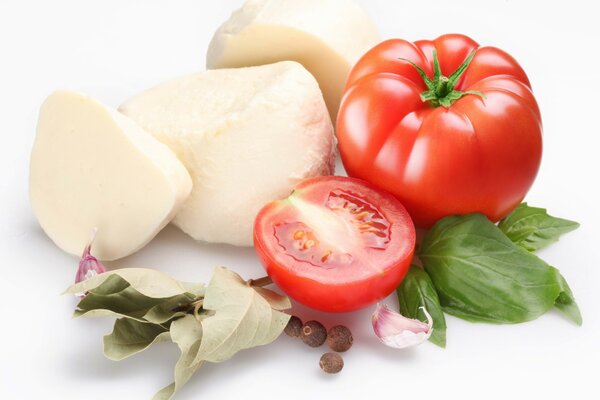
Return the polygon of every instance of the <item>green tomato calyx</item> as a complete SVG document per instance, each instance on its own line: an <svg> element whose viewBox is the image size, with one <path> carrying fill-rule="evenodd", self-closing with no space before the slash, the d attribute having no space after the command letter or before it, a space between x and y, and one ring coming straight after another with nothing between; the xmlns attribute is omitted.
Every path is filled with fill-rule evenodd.
<svg viewBox="0 0 600 400"><path fill-rule="evenodd" d="M435 108L441 106L448 108L456 101L466 95L476 95L485 98L485 95L479 91L464 91L454 90L457 83L470 64L475 55L476 51L475 49L456 70L449 77L443 76L441 70L436 50L433 50L433 54L434 74L433 78L429 78L423 69L408 59L400 58L400 60L410 63L419 73L428 89L420 94L422 101L428 103Z"/></svg>

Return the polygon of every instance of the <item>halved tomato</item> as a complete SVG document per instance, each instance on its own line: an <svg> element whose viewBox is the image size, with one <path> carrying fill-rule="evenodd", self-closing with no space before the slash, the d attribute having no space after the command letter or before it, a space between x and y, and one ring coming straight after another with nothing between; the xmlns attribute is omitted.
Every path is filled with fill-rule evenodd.
<svg viewBox="0 0 600 400"><path fill-rule="evenodd" d="M332 312L343 312L359 309L377 301L390 294L401 282L411 262L415 244L415 231L413 223L404 206L390 194L358 179L335 176L307 179L298 185L288 198L270 203L260 211L255 221L254 232L255 248L267 272L274 282L292 298L312 308Z"/></svg>

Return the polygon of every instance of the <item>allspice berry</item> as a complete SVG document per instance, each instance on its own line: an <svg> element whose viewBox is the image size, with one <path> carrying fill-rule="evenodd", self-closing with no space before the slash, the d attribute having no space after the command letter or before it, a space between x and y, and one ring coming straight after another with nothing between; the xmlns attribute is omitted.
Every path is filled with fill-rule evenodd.
<svg viewBox="0 0 600 400"><path fill-rule="evenodd" d="M312 320L305 323L302 328L301 338L304 343L311 347L318 347L322 345L326 340L327 336L327 332L324 326L320 322Z"/></svg>
<svg viewBox="0 0 600 400"><path fill-rule="evenodd" d="M343 358L337 353L329 352L322 355L320 359L319 364L320 368L326 373L331 374L335 374L341 371L344 365Z"/></svg>
<svg viewBox="0 0 600 400"><path fill-rule="evenodd" d="M302 330L303 324L300 318L296 317L297 316L293 316L289 319L288 323L285 328L284 331L288 336L294 337L298 337L302 334Z"/></svg>
<svg viewBox="0 0 600 400"><path fill-rule="evenodd" d="M342 325L338 325L331 328L328 332L326 342L329 348L334 351L339 352L344 352L348 350L352 346L353 340L352 334L349 328Z"/></svg>

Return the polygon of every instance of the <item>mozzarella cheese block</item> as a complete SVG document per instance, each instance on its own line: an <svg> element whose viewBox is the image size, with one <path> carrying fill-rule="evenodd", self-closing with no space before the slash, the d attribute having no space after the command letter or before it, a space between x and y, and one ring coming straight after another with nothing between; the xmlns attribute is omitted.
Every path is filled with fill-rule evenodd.
<svg viewBox="0 0 600 400"><path fill-rule="evenodd" d="M131 254L146 244L171 220L191 191L191 179L185 168L169 148L155 139L130 119L90 98L76 92L58 91L49 96L41 108L36 137L31 156L30 169L30 198L33 210L45 232L60 248L71 254L80 255L89 239L93 228L99 229L91 251L97 258L105 260L117 259Z"/></svg>
<svg viewBox="0 0 600 400"><path fill-rule="evenodd" d="M191 195L173 222L192 237L198 240L248 246L253 244L253 223L256 215L263 205L275 199L286 197L297 182L304 178L332 174L335 146L333 128L319 87L312 75L298 63L289 61L257 67L212 70L180 78L160 85L125 102L119 109L176 152L192 176L194 187Z"/></svg>
<svg viewBox="0 0 600 400"><path fill-rule="evenodd" d="M260 65L285 60L292 60L302 63L317 79L324 95L332 120L335 121L345 82L351 68L364 53L380 41L377 27L367 14L352 0L248 0L240 9L234 12L231 16L216 32L210 44L206 58L207 68L222 68Z"/></svg>

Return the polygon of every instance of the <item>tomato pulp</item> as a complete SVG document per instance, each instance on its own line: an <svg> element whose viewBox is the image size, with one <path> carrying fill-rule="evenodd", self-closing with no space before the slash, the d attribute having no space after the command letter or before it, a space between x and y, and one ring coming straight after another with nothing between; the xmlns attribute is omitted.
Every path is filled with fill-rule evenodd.
<svg viewBox="0 0 600 400"><path fill-rule="evenodd" d="M379 44L363 56L351 71L337 121L337 133L342 160L348 175L366 180L394 194L408 210L417 226L427 228L446 215L480 212L495 222L510 213L522 200L535 179L542 157L542 129L540 113L525 72L510 55L495 47L481 47L465 35L449 34L431 41L425 40L412 43L401 39L392 39Z"/></svg>
<svg viewBox="0 0 600 400"><path fill-rule="evenodd" d="M272 280L287 294L299 302L316 309L332 312L352 311L366 306L383 298L395 290L406 273L412 259L415 243L415 233L414 226L406 210L398 200L391 195L357 179L330 176L309 179L299 183L288 198L270 203L260 211L255 221L254 232L255 249Z"/></svg>

